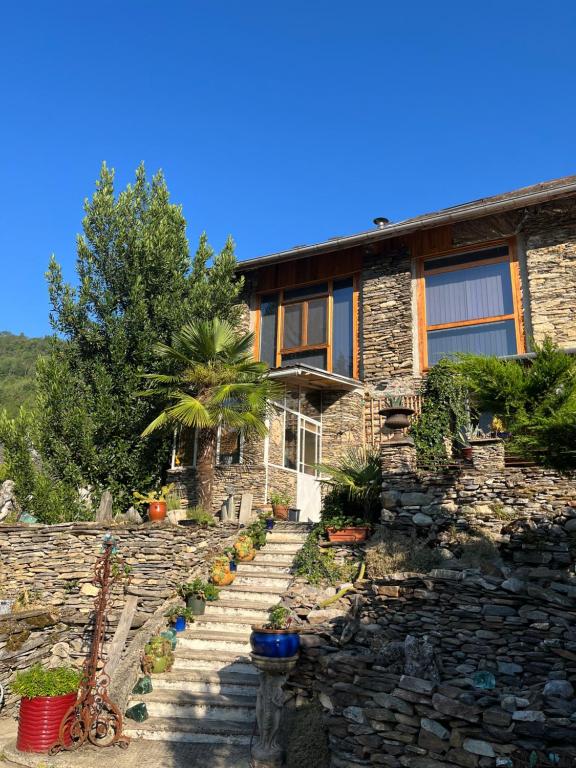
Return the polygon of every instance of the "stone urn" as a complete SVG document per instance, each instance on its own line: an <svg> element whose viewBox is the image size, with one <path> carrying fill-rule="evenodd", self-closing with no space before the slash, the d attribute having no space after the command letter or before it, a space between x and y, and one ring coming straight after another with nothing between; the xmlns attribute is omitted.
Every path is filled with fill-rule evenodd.
<svg viewBox="0 0 576 768"><path fill-rule="evenodd" d="M386 417L384 427L392 431L392 435L391 442L412 442L412 439L408 437L404 434L404 430L410 426L410 417L415 413L414 409L408 407L394 406L380 409L379 414Z"/></svg>

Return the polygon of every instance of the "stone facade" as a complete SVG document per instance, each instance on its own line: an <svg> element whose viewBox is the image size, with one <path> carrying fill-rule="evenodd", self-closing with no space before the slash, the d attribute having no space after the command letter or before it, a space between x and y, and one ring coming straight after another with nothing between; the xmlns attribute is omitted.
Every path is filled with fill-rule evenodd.
<svg viewBox="0 0 576 768"><path fill-rule="evenodd" d="M236 527L218 527L207 529L158 524L124 527L84 523L49 526L0 526L0 595L3 600L22 600L26 590L29 609L24 604L16 613L0 614L0 682L5 688L16 672L37 662L81 664L89 648L91 616L95 593L92 584L94 562L101 551L102 537L109 532L117 539L119 551L132 570L129 584L114 587L106 639L112 638L128 592L138 596L138 601L128 640L128 645L136 632L175 591L176 586L196 575L208 576L210 560L237 537ZM13 711L15 702L8 689L6 713Z"/></svg>

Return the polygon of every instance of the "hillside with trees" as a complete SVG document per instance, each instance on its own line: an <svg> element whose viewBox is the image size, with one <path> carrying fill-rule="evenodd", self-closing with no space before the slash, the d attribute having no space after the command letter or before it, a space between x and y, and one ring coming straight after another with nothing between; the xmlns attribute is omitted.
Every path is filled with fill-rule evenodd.
<svg viewBox="0 0 576 768"><path fill-rule="evenodd" d="M40 356L49 354L51 347L51 337L29 338L22 334L16 335L3 330L0 334L0 412L5 408L10 416L15 416L21 405L32 406L34 401L35 371L36 360Z"/></svg>

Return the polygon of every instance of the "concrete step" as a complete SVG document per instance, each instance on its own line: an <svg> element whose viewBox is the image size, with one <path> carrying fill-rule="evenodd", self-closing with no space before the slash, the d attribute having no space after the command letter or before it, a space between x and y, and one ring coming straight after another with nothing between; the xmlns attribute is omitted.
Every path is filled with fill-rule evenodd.
<svg viewBox="0 0 576 768"><path fill-rule="evenodd" d="M246 600L240 605L238 601L222 600L218 600L207 605L204 617L209 618L220 616L236 618L241 622L247 620L254 622L266 619L268 612L268 608L260 603L252 603ZM200 619L203 617L196 617Z"/></svg>
<svg viewBox="0 0 576 768"><path fill-rule="evenodd" d="M198 670L185 670L179 669L157 675L152 676L153 690L174 690L205 694L223 694L240 696L247 695L252 697L256 694L258 686L258 679L257 675L245 673L231 672L225 668L219 671L202 669Z"/></svg>
<svg viewBox="0 0 576 768"><path fill-rule="evenodd" d="M233 584L233 585L223 588L221 592L222 597L228 601L233 600L239 605L245 601L255 603L259 603L266 607L270 607L276 604L286 589L281 588L255 585L240 585Z"/></svg>
<svg viewBox="0 0 576 768"><path fill-rule="evenodd" d="M277 541L269 541L258 553L277 553L294 555L302 548L302 543Z"/></svg>
<svg viewBox="0 0 576 768"><path fill-rule="evenodd" d="M273 559L271 561L261 562L259 557L257 556L255 560L251 562L242 562L238 564L238 574L249 574L268 573L276 575L290 575L292 557L290 561L284 564L280 563L280 564L275 563Z"/></svg>
<svg viewBox="0 0 576 768"><path fill-rule="evenodd" d="M129 706L141 702L145 702L150 717L156 717L174 719L204 719L242 722L243 721L253 722L255 718L256 694L240 696L236 695L191 693L186 691L167 689L163 690L154 690L149 694L131 697Z"/></svg>
<svg viewBox="0 0 576 768"><path fill-rule="evenodd" d="M177 648L175 654L175 660L172 668L174 672L182 673L191 671L239 673L249 675L257 679L258 673L251 661L249 654L245 652L220 651L216 654L210 650Z"/></svg>
<svg viewBox="0 0 576 768"><path fill-rule="evenodd" d="M253 562L254 564L261 565L269 564L274 565L291 567L294 559L294 555L290 553L268 552L264 549L258 551L256 558Z"/></svg>
<svg viewBox="0 0 576 768"><path fill-rule="evenodd" d="M289 574L277 574L267 571L263 572L238 572L234 582L235 586L245 585L252 586L265 586L275 588L282 592L286 590L292 581L292 576Z"/></svg>
<svg viewBox="0 0 576 768"><path fill-rule="evenodd" d="M184 633L181 633L178 639L178 646L183 649L192 650L196 649L205 651L210 649L214 652L226 651L247 654L250 652L249 636L241 633L232 632L208 631L201 629L199 630L188 630Z"/></svg>
<svg viewBox="0 0 576 768"><path fill-rule="evenodd" d="M128 719L124 721L124 731L128 736L150 740L163 740L175 742L230 744L249 745L254 729L254 723L248 721L216 720L188 720L180 718L165 718L151 717L142 723L137 723Z"/></svg>
<svg viewBox="0 0 576 768"><path fill-rule="evenodd" d="M267 618L267 611L263 611L261 616L256 621L239 615L234 616L220 615L206 615L197 617L193 627L197 630L203 630L211 632L232 632L248 636L250 635L252 625Z"/></svg>
<svg viewBox="0 0 576 768"><path fill-rule="evenodd" d="M303 544L307 537L307 534L303 533L293 533L281 531L273 531L267 534L266 540L267 544L274 543L286 543Z"/></svg>

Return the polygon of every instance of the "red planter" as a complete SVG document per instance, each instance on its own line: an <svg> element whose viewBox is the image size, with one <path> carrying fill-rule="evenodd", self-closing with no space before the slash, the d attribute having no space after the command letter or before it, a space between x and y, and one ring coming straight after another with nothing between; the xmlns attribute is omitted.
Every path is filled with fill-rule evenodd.
<svg viewBox="0 0 576 768"><path fill-rule="evenodd" d="M368 533L368 528L364 526L356 526L352 527L348 527L338 530L331 528L327 528L328 538L330 542L345 543L349 543L362 542L366 540Z"/></svg>
<svg viewBox="0 0 576 768"><path fill-rule="evenodd" d="M68 710L75 704L77 697L77 691L63 696L39 697L30 699L26 698L21 698L17 739L16 745L18 750L24 752L47 753L58 739L60 726L63 719ZM69 735L65 743L70 744Z"/></svg>
<svg viewBox="0 0 576 768"><path fill-rule="evenodd" d="M163 521L166 517L166 512L167 506L165 501L155 501L149 503L149 521Z"/></svg>

